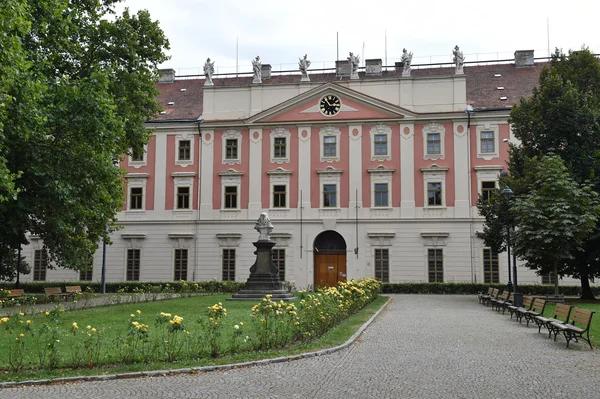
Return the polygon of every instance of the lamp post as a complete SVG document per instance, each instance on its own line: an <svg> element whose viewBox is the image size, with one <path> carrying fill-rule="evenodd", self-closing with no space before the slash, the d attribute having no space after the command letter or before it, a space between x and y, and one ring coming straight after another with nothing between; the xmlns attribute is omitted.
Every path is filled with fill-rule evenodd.
<svg viewBox="0 0 600 399"><path fill-rule="evenodd" d="M522 294L518 293L517 280L516 255L513 250L513 261L512 267L513 271L512 276L513 278L512 285L514 297L514 304L519 307L522 306ZM511 255L510 252L510 240L511 224L508 220L506 225L507 233L507 243L509 275L509 281L510 279ZM503 194L506 200L508 213L510 214L510 200L514 194L512 190L508 186L507 185L503 191Z"/></svg>

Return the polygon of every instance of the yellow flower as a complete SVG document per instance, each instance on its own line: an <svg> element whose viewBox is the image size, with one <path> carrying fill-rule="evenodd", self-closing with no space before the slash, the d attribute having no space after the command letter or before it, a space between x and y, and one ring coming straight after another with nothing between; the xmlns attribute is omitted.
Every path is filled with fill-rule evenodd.
<svg viewBox="0 0 600 399"><path fill-rule="evenodd" d="M56 342L59 343L61 341L57 339Z"/></svg>
<svg viewBox="0 0 600 399"><path fill-rule="evenodd" d="M242 326L244 325L243 322L238 323Z"/></svg>
<svg viewBox="0 0 600 399"><path fill-rule="evenodd" d="M24 313L22 312L19 313L20 316L24 316Z"/></svg>
<svg viewBox="0 0 600 399"><path fill-rule="evenodd" d="M31 324L31 320L27 320L26 322L27 324Z"/></svg>
<svg viewBox="0 0 600 399"><path fill-rule="evenodd" d="M0 319L1 322L7 323L9 320L9 318L8 317L4 317Z"/></svg>
<svg viewBox="0 0 600 399"><path fill-rule="evenodd" d="M131 316L132 318L136 316L134 314L130 314L130 318Z"/></svg>
<svg viewBox="0 0 600 399"><path fill-rule="evenodd" d="M78 326L76 322L73 322L72 325L73 328L76 329L78 328Z"/></svg>
<svg viewBox="0 0 600 399"><path fill-rule="evenodd" d="M85 328L90 329L91 329L91 326L89 325Z"/></svg>
<svg viewBox="0 0 600 399"><path fill-rule="evenodd" d="M136 312L138 315L142 313L141 312L140 310L136 310Z"/></svg>
<svg viewBox="0 0 600 399"><path fill-rule="evenodd" d="M22 333L21 332L20 337L24 337L24 334Z"/></svg>
<svg viewBox="0 0 600 399"><path fill-rule="evenodd" d="M46 316L49 316L49 312L47 310L45 313Z"/></svg>
<svg viewBox="0 0 600 399"><path fill-rule="evenodd" d="M94 334L97 330L95 328L92 328L91 330Z"/></svg>
<svg viewBox="0 0 600 399"><path fill-rule="evenodd" d="M18 336L17 338L14 339L18 342L19 340Z"/></svg>
<svg viewBox="0 0 600 399"><path fill-rule="evenodd" d="M234 325L234 329L237 330L240 328L239 325Z"/></svg>

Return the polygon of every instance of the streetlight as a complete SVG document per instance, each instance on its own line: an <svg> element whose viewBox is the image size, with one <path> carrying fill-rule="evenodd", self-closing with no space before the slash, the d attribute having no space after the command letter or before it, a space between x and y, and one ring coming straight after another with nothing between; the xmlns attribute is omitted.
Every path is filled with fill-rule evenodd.
<svg viewBox="0 0 600 399"><path fill-rule="evenodd" d="M514 279L512 283L513 285L514 305L520 307L522 306L522 294L518 293L517 288L517 278L516 259L516 255L513 250L513 263L512 261L513 275ZM508 220L506 225L507 233L507 245L508 257L509 277L510 281L510 268L511 264L510 245L510 236L511 224ZM510 214L510 200L514 194L512 190L508 186L507 185L503 191L503 194L506 200L508 213Z"/></svg>

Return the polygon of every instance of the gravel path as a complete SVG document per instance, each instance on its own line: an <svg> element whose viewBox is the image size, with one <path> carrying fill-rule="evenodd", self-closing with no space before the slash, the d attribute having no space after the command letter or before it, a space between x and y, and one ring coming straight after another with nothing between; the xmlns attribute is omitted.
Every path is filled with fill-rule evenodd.
<svg viewBox="0 0 600 399"><path fill-rule="evenodd" d="M334 353L290 362L198 374L184 374L171 376L113 380L0 389L0 397L21 398L221 398L500 398L594 398L600 396L600 355L598 350L591 351L587 345L574 343L569 350L560 336L557 343L547 339L547 334L537 334L537 327L526 326L479 304L474 296L392 295L393 300L354 345Z"/></svg>

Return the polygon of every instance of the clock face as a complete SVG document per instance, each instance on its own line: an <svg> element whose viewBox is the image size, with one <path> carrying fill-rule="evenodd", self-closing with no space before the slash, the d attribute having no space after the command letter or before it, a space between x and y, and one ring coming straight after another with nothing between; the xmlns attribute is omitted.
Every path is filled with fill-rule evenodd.
<svg viewBox="0 0 600 399"><path fill-rule="evenodd" d="M337 114L340 110L341 106L341 100L334 95L326 95L320 100L319 107L322 114L326 116L333 116Z"/></svg>

